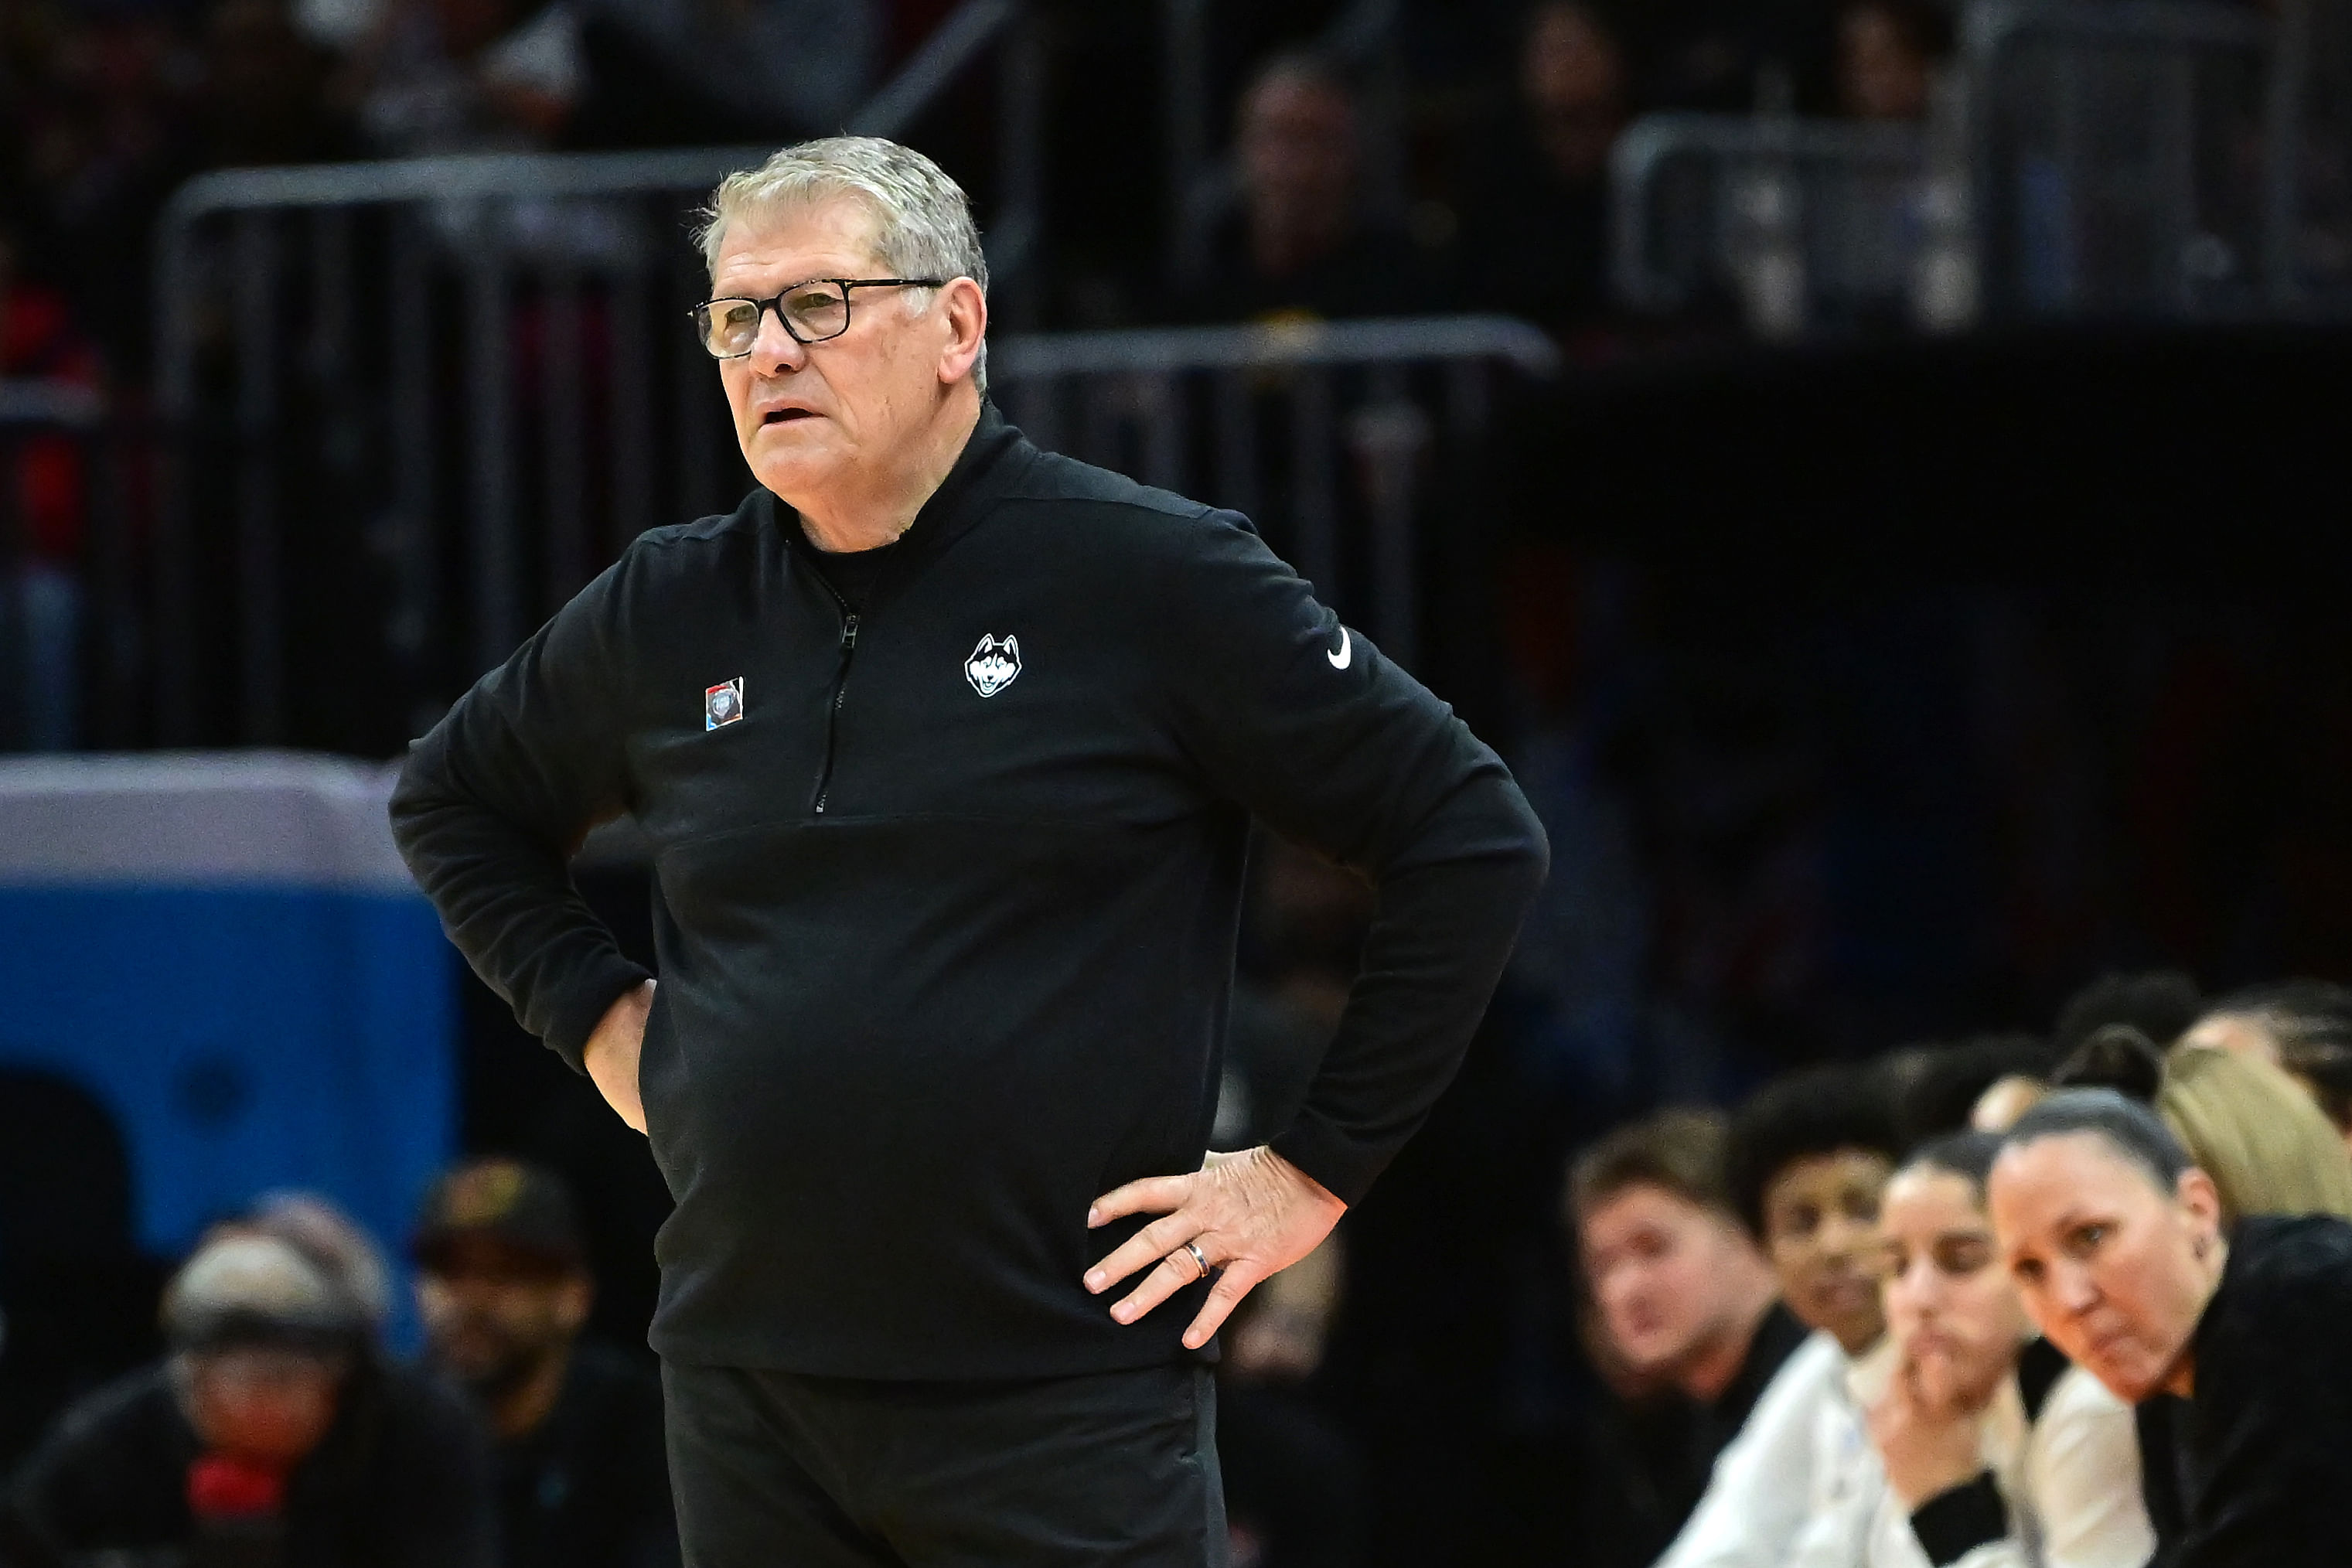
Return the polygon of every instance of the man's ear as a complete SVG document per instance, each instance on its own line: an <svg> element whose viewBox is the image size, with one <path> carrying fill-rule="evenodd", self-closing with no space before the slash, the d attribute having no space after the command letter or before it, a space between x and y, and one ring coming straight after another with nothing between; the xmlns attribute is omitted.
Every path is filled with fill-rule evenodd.
<svg viewBox="0 0 2352 1568"><path fill-rule="evenodd" d="M940 362L939 373L941 383L952 383L969 374L979 357L988 324L988 303L976 280L960 276L940 288L937 300L952 334Z"/></svg>

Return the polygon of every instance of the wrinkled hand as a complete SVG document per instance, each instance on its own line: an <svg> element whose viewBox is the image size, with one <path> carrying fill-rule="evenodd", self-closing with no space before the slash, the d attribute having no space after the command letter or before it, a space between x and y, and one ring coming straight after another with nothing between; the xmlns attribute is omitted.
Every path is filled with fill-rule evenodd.
<svg viewBox="0 0 2352 1568"><path fill-rule="evenodd" d="M1882 1399L1867 1412L1868 1431L1882 1458L1888 1486L1908 1512L1941 1493L1971 1481L1985 1468L1979 1440L1980 1406L1952 1396L1943 1367L1924 1366L1906 1356Z"/></svg>
<svg viewBox="0 0 2352 1568"><path fill-rule="evenodd" d="M647 1130L638 1085L643 1038L656 984L649 979L615 999L589 1037L583 1053L583 1065L603 1097L626 1125L642 1134Z"/></svg>
<svg viewBox="0 0 2352 1568"><path fill-rule="evenodd" d="M1348 1205L1269 1148L1262 1145L1240 1152L1209 1153L1201 1171L1191 1174L1141 1179L1098 1198L1088 1212L1090 1229L1139 1212L1162 1214L1096 1266L1084 1279L1087 1289L1098 1295L1148 1265L1157 1264L1136 1289L1111 1308L1113 1318L1131 1324L1199 1277L1186 1243L1197 1243L1212 1268L1223 1270L1201 1311L1183 1335L1183 1344L1197 1350L1213 1336L1235 1306L1258 1284L1311 1252L1329 1234Z"/></svg>

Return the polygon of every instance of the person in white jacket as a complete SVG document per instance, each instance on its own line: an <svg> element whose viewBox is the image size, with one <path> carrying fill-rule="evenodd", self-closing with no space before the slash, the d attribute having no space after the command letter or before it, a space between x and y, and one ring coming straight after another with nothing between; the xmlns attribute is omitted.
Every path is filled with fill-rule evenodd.
<svg viewBox="0 0 2352 1568"><path fill-rule="evenodd" d="M1880 1193L1894 1164L1895 1135L1880 1080L1864 1070L1839 1065L1788 1075L1756 1093L1734 1118L1730 1183L1741 1216L1769 1257L1785 1304L1813 1333L1782 1366L1712 1472L1706 1494L1656 1568L1862 1568L1863 1533L1884 1485L1848 1382L1855 1365L1881 1339L1883 1322L1875 1277L1880 1247L1876 1226Z"/></svg>
<svg viewBox="0 0 2352 1568"><path fill-rule="evenodd" d="M1865 1538L1867 1568L2143 1568L2157 1543L2141 1495L2138 1448L2131 1408L2036 1335L2000 1258L1986 1209L1986 1179L2001 1143L1997 1134L1965 1132L1932 1141L1915 1152L1889 1184L1883 1205L1888 1348L1880 1387L1858 1387L1885 1483Z"/></svg>

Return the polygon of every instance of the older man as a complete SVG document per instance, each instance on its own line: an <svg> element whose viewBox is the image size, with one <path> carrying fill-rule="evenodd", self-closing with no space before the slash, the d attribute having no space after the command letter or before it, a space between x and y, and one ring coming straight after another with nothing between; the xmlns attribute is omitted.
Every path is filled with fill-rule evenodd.
<svg viewBox="0 0 2352 1568"><path fill-rule="evenodd" d="M760 487L731 515L649 532L415 746L393 810L403 849L475 967L651 1142L678 1205L657 1242L664 1283L651 1339L664 1360L672 1468L689 1564L1200 1563L1221 1560L1223 1532L1203 1350L1242 1295L1315 1247L1419 1124L1463 1051L1544 867L1540 833L1502 765L1434 699L1325 610L1239 519L1034 449L984 399L985 267L963 194L924 157L883 141L839 138L791 149L719 187L705 240L715 297L696 310ZM1375 881L1380 901L1349 1006L1300 1115L1268 1145L1203 1158L1232 969L1245 832L1251 813ZM563 856L591 823L626 810L654 842L660 986L624 958L568 882Z"/></svg>
<svg viewBox="0 0 2352 1568"><path fill-rule="evenodd" d="M2025 1112L2010 1131L1988 1184L1989 1206L1998 1240L2029 1314L2047 1339L2122 1399L2137 1405L2170 1394L2187 1401L2171 1429L2179 1456L2147 1454L2150 1513L2168 1513L2177 1499L2173 1568L2314 1568L2352 1561L2352 1369L2344 1326L2352 1314L2352 1226L2334 1216L2247 1216L2224 1236L2219 1192L2151 1109L2109 1089L2076 1089L2055 1094Z"/></svg>

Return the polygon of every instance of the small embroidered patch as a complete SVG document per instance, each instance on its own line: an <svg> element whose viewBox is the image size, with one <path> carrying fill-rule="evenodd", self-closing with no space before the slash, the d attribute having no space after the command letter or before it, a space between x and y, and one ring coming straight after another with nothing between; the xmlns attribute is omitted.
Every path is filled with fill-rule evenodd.
<svg viewBox="0 0 2352 1568"><path fill-rule="evenodd" d="M740 677L706 688L705 695L706 731L739 721L744 717L743 678Z"/></svg>

